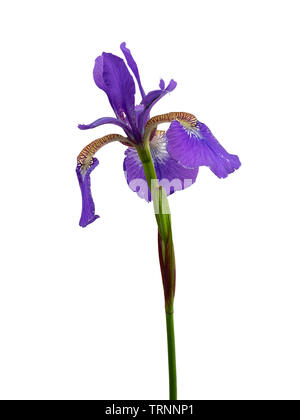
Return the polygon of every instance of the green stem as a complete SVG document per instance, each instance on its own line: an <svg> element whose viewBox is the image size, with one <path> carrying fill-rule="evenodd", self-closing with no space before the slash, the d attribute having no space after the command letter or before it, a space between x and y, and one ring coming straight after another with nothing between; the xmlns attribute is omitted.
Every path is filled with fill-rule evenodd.
<svg viewBox="0 0 300 420"><path fill-rule="evenodd" d="M166 312L167 339L168 341L168 354L169 376L169 396L170 400L177 400L177 387L176 366L175 343L174 328L174 324L173 313Z"/></svg>
<svg viewBox="0 0 300 420"><path fill-rule="evenodd" d="M157 177L152 159L149 143L147 139L142 145L136 148L143 165L145 176L152 195L156 220L161 240L162 254L162 264L165 271L165 277L170 280L171 294L167 297L165 296L168 354L169 376L169 382L170 400L177 400L177 394L176 366L175 349L174 323L173 316L173 302L175 283L175 267L174 250L172 238L171 218L166 193L158 184Z"/></svg>
<svg viewBox="0 0 300 420"><path fill-rule="evenodd" d="M136 148L142 163L146 179L152 195L155 214L156 220L158 225L158 229L163 240L165 243L167 240L168 234L171 230L170 214L167 197L164 190L158 185L157 177L151 155L149 143L147 142Z"/></svg>

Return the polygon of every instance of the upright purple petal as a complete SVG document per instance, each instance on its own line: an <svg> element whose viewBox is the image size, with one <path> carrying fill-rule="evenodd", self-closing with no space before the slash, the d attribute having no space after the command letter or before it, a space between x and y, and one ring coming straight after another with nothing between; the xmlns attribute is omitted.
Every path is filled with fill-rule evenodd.
<svg viewBox="0 0 300 420"><path fill-rule="evenodd" d="M178 121L173 121L170 126L167 132L167 150L172 157L184 166L191 167L207 166L220 178L225 178L227 175L240 167L240 162L238 156L229 154L219 143L206 125L198 121L195 127L180 124Z"/></svg>
<svg viewBox="0 0 300 420"><path fill-rule="evenodd" d="M198 172L198 168L186 168L179 164L175 159L171 158L166 149L166 137L165 132L159 130L150 143L150 148L159 184L162 185L168 196L176 191L182 190L188 187L194 183L197 177ZM125 151L124 170L128 184L132 190L147 201L151 201L151 194L146 181L142 164L135 148L129 148Z"/></svg>
<svg viewBox="0 0 300 420"><path fill-rule="evenodd" d="M140 78L139 71L136 63L132 56L131 51L126 47L126 43L124 41L120 46L121 49L126 59L128 65L132 71L137 81L142 98L146 97L145 96L145 93L141 83Z"/></svg>
<svg viewBox="0 0 300 420"><path fill-rule="evenodd" d="M176 87L177 83L172 79L167 87L163 89L151 91L144 97L141 103L144 107L144 111L141 114L138 123L138 125L141 132L143 130L146 123L149 118L150 112L153 106L163 97L168 93L172 92ZM164 87L164 82L165 81L161 80L160 85L160 87Z"/></svg>
<svg viewBox="0 0 300 420"><path fill-rule="evenodd" d="M95 207L91 192L91 185L90 174L100 162L94 157L92 164L86 172L81 170L83 169L80 164L77 165L76 170L77 175L81 191L82 199L82 211L80 220L79 225L85 227L89 224L96 220L99 216L95 214Z"/></svg>
<svg viewBox="0 0 300 420"><path fill-rule="evenodd" d="M108 95L107 88L104 79L103 75L104 61L104 52L102 56L98 56L95 61L95 65L93 70L93 74L94 80L97 86L102 90Z"/></svg>
<svg viewBox="0 0 300 420"><path fill-rule="evenodd" d="M110 53L104 53L96 59L93 74L96 85L106 93L116 116L124 122L128 121L134 133L137 134L137 133L134 109L135 101L134 94L135 96L135 86L134 81L122 59Z"/></svg>

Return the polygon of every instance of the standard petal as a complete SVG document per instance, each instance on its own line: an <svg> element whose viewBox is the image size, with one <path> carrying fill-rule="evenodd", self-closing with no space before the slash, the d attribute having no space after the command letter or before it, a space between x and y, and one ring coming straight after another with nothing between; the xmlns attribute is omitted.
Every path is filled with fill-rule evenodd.
<svg viewBox="0 0 300 420"><path fill-rule="evenodd" d="M95 214L95 207L91 192L91 184L90 175L91 173L99 163L97 159L93 158L91 166L87 170L83 170L82 166L79 164L77 165L76 170L77 175L81 191L82 199L82 211L80 220L79 225L85 227L89 224L96 220L99 216Z"/></svg>
<svg viewBox="0 0 300 420"><path fill-rule="evenodd" d="M179 164L175 159L171 158L166 149L166 133L159 130L150 143L150 148L159 184L163 187L168 195L170 195L176 191L182 190L188 187L194 183L197 177L198 172L198 168L186 168ZM128 148L125 152L124 168L125 174L128 184L132 190L147 201L151 201L151 194L146 181L142 164L135 148Z"/></svg>
<svg viewBox="0 0 300 420"><path fill-rule="evenodd" d="M100 89L105 91L106 94L107 92L107 90L106 85L104 81L103 75L104 59L104 54L96 58L95 63L95 65L93 71L93 75L95 83Z"/></svg>
<svg viewBox="0 0 300 420"><path fill-rule="evenodd" d="M125 122L128 121L134 132L136 129L136 125L134 109L134 103L135 87L133 79L128 70L123 60L115 55L108 53L104 53L96 59L93 74L96 85L106 93L113 109L118 118Z"/></svg>
<svg viewBox="0 0 300 420"><path fill-rule="evenodd" d="M240 167L240 162L238 156L229 154L219 143L205 124L198 122L194 127L187 124L182 125L177 121L173 121L170 126L167 132L167 149L170 155L177 161L183 165L189 167L207 166L220 178L225 178L227 175Z"/></svg>
<svg viewBox="0 0 300 420"><path fill-rule="evenodd" d="M146 97L145 96L145 93L141 83L139 72L137 65L135 61L132 56L131 51L126 47L126 43L124 41L120 46L121 49L126 59L128 65L132 71L137 81L140 91L142 98Z"/></svg>

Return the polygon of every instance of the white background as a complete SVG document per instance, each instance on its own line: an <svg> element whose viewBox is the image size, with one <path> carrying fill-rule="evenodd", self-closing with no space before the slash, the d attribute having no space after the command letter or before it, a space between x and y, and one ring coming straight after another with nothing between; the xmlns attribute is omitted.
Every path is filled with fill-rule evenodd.
<svg viewBox="0 0 300 420"><path fill-rule="evenodd" d="M84 132L77 130L77 123L88 123L100 117L113 115L106 97L94 84L92 74L94 59L104 51L121 55L119 44L125 40L139 65L142 81L147 91L155 89L161 76L167 81L172 77L178 82L178 88L155 107L155 114L172 111L192 112L209 127L228 151L239 155L243 167L222 181L206 168L200 168L197 183L185 191L176 193L170 198L177 263L177 282L175 315L178 373L178 394L180 399L300 399L299 187L299 73L299 2L290 0L162 1L7 1L1 3L1 244L0 323L0 399L168 399L167 361L163 296L158 262L156 228L151 205L144 202L128 189L122 170L124 147L114 143L99 152L100 165L93 174L92 184L97 211L102 217L84 230L78 226L81 198L75 174L76 156L86 143L119 128L107 126Z"/></svg>

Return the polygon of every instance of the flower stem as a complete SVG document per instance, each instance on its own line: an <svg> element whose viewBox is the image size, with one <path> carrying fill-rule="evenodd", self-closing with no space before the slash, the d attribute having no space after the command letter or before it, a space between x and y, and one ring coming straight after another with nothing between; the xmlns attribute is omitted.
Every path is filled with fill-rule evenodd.
<svg viewBox="0 0 300 420"><path fill-rule="evenodd" d="M151 192L158 229L159 234L158 237L160 263L165 297L166 322L167 332L168 354L170 400L177 400L177 395L176 365L175 350L174 321L173 318L173 304L175 289L175 261L173 241L172 237L171 218L167 197L163 188L159 186L155 169L152 159L149 142L145 141L141 146L136 147L137 151L142 162L146 179Z"/></svg>
<svg viewBox="0 0 300 420"><path fill-rule="evenodd" d="M166 312L167 339L168 341L168 354L169 376L169 400L177 400L177 388L176 365L175 345L174 324L173 313Z"/></svg>

